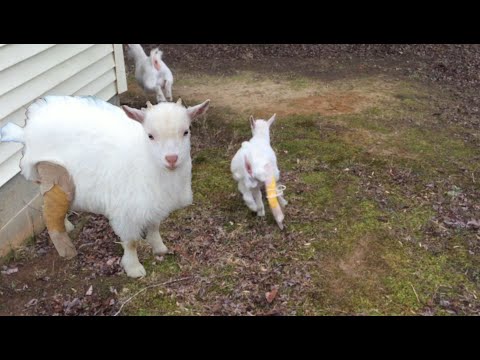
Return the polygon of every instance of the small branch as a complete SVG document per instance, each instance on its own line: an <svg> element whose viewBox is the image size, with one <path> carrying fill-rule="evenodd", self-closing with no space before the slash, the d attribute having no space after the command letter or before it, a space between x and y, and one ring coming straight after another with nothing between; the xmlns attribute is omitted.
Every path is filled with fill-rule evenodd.
<svg viewBox="0 0 480 360"><path fill-rule="evenodd" d="M94 242L86 243L79 246L78 249L79 250L84 247L93 245L97 242L95 240Z"/></svg>
<svg viewBox="0 0 480 360"><path fill-rule="evenodd" d="M125 305L131 301L132 299L148 289L152 288L166 285L183 281L193 278L190 275L190 277L186 277L161 283L148 286L140 290L129 298L124 302L122 304L120 308L114 315L115 316L116 316L121 312Z"/></svg>
<svg viewBox="0 0 480 360"><path fill-rule="evenodd" d="M410 283L411 286L416 297L419 304L421 303L418 295L413 285Z"/></svg>

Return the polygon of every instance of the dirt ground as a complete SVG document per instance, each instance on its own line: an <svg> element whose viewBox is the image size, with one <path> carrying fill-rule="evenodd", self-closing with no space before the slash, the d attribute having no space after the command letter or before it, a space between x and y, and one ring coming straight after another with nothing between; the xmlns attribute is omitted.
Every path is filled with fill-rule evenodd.
<svg viewBox="0 0 480 360"><path fill-rule="evenodd" d="M139 280L128 279L119 264L122 250L106 219L99 215L71 213L70 220L77 226L72 236L80 255L69 262L58 257L45 231L0 264L0 315L477 315L480 310L480 217L479 186L479 99L476 90L479 80L480 54L478 46L363 46L331 45L294 48L298 56L275 45L264 47L163 46L165 60L175 73L174 98L180 97L189 105L212 99L208 116L192 125L192 148L194 205L171 215L161 226L161 234L172 253L155 258L147 244L142 245L138 256L147 269L147 276ZM242 142L251 136L247 117L267 118L277 112L277 120L272 129L272 145L276 149L287 201L285 230L280 232L269 212L264 220L257 217L244 205L229 171L230 160ZM129 61L129 91L121 96L121 103L143 107L148 99L136 84ZM208 57L207 64L198 59Z"/></svg>

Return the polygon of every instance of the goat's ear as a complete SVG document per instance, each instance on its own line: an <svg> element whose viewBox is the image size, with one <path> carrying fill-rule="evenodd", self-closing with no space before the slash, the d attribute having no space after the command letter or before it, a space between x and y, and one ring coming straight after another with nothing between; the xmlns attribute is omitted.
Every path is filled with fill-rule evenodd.
<svg viewBox="0 0 480 360"><path fill-rule="evenodd" d="M143 123L143 122L145 118L145 111L140 110L128 107L129 106L123 105L122 104L122 108L125 112L128 117L132 119L141 123Z"/></svg>
<svg viewBox="0 0 480 360"><path fill-rule="evenodd" d="M267 122L269 126L269 127L275 122L276 118L276 114L274 114Z"/></svg>
<svg viewBox="0 0 480 360"><path fill-rule="evenodd" d="M244 162L245 168L247 172L250 176L253 176L252 166L251 164L248 160L246 156L244 158Z"/></svg>
<svg viewBox="0 0 480 360"><path fill-rule="evenodd" d="M253 116L251 115L249 118L250 125L252 130L253 131L255 127L255 120Z"/></svg>
<svg viewBox="0 0 480 360"><path fill-rule="evenodd" d="M150 53L150 56L152 64L157 71L160 71L161 65L160 59L161 61L162 52L157 49L153 49Z"/></svg>
<svg viewBox="0 0 480 360"><path fill-rule="evenodd" d="M176 103L178 105L182 105L182 99L180 98L179 97Z"/></svg>
<svg viewBox="0 0 480 360"><path fill-rule="evenodd" d="M201 104L192 107L188 107L187 110L189 116L191 120L193 120L200 116L204 115L208 109L209 107L210 99L207 100Z"/></svg>

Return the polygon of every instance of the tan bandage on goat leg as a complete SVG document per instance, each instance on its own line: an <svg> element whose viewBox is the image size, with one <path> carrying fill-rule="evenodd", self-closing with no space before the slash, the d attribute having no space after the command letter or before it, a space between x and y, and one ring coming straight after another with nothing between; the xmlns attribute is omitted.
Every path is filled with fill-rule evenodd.
<svg viewBox="0 0 480 360"><path fill-rule="evenodd" d="M74 195L74 185L72 180L66 169L58 165L46 162L41 162L37 164L37 171L39 175L40 188L44 201L44 205L43 209L44 219L49 235L58 253L61 257L70 258L75 257L77 254L75 247L67 233L65 226L65 218Z"/></svg>
<svg viewBox="0 0 480 360"><path fill-rule="evenodd" d="M271 177L266 183L266 188L267 198L270 208L279 228L283 230L284 226L283 225L284 216L282 210L280 206L277 198L278 196L276 183L275 179L272 175Z"/></svg>

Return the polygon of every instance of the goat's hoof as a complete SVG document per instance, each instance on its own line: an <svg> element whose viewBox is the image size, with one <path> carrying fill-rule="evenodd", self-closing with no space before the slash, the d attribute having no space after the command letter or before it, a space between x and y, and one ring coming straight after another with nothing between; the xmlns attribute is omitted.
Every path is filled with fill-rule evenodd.
<svg viewBox="0 0 480 360"><path fill-rule="evenodd" d="M153 254L161 256L167 254L169 250L168 249L163 243L161 246L159 246L153 250Z"/></svg>
<svg viewBox="0 0 480 360"><path fill-rule="evenodd" d="M138 278L143 277L146 275L146 271L144 267L140 263L132 265L126 266L122 263L123 266L126 273L128 277L134 278Z"/></svg>
<svg viewBox="0 0 480 360"><path fill-rule="evenodd" d="M262 211L258 211L257 214L258 217L264 217L265 215L265 210L260 210Z"/></svg>
<svg viewBox="0 0 480 360"><path fill-rule="evenodd" d="M53 232L49 232L50 237L60 257L67 259L71 259L77 256L77 251L74 245L66 232L60 233L51 231Z"/></svg>
<svg viewBox="0 0 480 360"><path fill-rule="evenodd" d="M66 232L69 233L74 230L74 225L67 219L65 219L65 224Z"/></svg>

